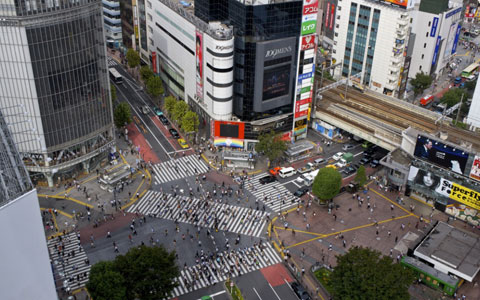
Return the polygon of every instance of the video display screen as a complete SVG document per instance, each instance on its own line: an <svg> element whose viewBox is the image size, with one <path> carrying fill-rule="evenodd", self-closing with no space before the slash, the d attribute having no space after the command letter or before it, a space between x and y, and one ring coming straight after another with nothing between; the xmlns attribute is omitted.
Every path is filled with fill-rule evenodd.
<svg viewBox="0 0 480 300"><path fill-rule="evenodd" d="M238 138L239 136L239 128L238 124L234 125L230 124L220 124L220 136L223 137Z"/></svg>
<svg viewBox="0 0 480 300"><path fill-rule="evenodd" d="M460 174L464 173L469 154L461 149L456 149L452 147L442 143L426 137L419 135L417 138L414 155L419 158L423 159L440 166L444 167L453 171Z"/></svg>
<svg viewBox="0 0 480 300"><path fill-rule="evenodd" d="M264 72L263 89L263 93L262 97L263 101L282 96L289 94L290 70L290 65L285 65L279 67L267 70Z"/></svg>

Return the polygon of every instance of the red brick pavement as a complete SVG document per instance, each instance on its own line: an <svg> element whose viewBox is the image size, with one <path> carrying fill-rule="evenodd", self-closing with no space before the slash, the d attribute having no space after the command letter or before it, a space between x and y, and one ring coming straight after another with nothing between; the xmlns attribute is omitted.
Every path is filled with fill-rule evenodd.
<svg viewBox="0 0 480 300"><path fill-rule="evenodd" d="M140 153L143 160L147 162L158 163L160 162L160 160L155 153L150 147L147 142L144 136L139 131L136 125L133 122L127 126L129 139L133 142L134 145L139 146L140 146Z"/></svg>
<svg viewBox="0 0 480 300"><path fill-rule="evenodd" d="M95 239L106 237L108 231L112 233L116 230L120 228L124 227L131 223L133 218L137 219L136 215L131 213L125 213L125 215L121 212L117 212L119 213L114 214L115 220L108 219L108 221L101 223L98 227L94 228L93 221L92 224L81 229L80 228L81 240L80 238L82 244L90 243L90 236L93 235Z"/></svg>

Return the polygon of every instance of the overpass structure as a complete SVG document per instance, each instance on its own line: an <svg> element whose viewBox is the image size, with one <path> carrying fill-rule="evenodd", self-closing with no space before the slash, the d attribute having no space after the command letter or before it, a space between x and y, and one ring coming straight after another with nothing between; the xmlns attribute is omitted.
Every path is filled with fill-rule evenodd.
<svg viewBox="0 0 480 300"><path fill-rule="evenodd" d="M446 119L438 122L439 114L401 100L368 92L362 93L349 87L346 94L344 85L338 85L330 89L322 90L321 99L317 101L317 105L314 117L346 131L391 151L401 146L405 131L410 128L432 135L442 132L447 136L449 141L470 150L480 151L480 136L476 133L458 128L450 125L452 119ZM325 82L326 86L332 82Z"/></svg>

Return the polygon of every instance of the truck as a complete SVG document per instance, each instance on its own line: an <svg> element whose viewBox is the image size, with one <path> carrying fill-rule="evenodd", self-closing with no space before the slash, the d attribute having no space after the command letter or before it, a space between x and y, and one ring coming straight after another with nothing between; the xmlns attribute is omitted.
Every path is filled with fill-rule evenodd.
<svg viewBox="0 0 480 300"><path fill-rule="evenodd" d="M309 172L315 169L315 168L314 164L309 162L305 166L298 169L297 168L297 172L302 174L308 172Z"/></svg>
<svg viewBox="0 0 480 300"><path fill-rule="evenodd" d="M345 166L353 161L353 154L349 152L345 153L344 153L340 159L335 165L339 168L345 167Z"/></svg>
<svg viewBox="0 0 480 300"><path fill-rule="evenodd" d="M426 106L431 103L434 99L434 96L432 95L426 95L426 96L420 99L420 103L422 106Z"/></svg>

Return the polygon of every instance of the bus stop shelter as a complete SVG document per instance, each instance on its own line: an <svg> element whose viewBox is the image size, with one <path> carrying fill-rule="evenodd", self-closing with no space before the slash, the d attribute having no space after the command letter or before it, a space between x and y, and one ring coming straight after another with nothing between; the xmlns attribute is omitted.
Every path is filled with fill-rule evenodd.
<svg viewBox="0 0 480 300"><path fill-rule="evenodd" d="M288 162L292 162L308 158L308 157L312 156L314 146L311 142L303 140L301 141L295 142L295 144L290 145L286 151L285 152Z"/></svg>

